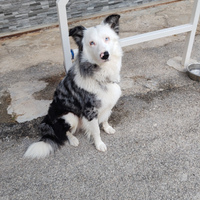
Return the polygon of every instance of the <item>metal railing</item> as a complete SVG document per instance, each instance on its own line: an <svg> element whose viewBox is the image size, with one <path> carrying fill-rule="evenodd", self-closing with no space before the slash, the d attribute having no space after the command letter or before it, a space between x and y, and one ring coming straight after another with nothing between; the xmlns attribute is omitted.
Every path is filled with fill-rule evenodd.
<svg viewBox="0 0 200 200"><path fill-rule="evenodd" d="M189 63L190 58L194 41L196 31L200 12L200 0L195 0L193 6L190 22L187 24L182 25L168 28L146 33L128 37L120 39L120 43L122 47L123 47L144 42L153 40L182 33L187 33L182 59L182 63L183 67L186 67ZM57 0L57 7L59 20L60 28L62 43L64 58L64 62L65 70L68 71L72 64L69 37L68 24L67 17L66 6L69 0ZM77 54L78 50L76 49L73 53Z"/></svg>

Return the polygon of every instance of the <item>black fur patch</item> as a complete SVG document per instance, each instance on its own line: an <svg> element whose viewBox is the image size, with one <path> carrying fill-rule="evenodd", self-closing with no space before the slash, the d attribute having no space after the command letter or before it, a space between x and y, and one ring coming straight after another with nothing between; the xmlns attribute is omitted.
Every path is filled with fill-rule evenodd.
<svg viewBox="0 0 200 200"><path fill-rule="evenodd" d="M65 120L60 118L60 119L57 120L56 123L53 124L50 119L48 115L47 115L42 122L40 126L40 130L41 130L42 137L40 141L43 141L49 143L53 148L55 150L61 146L62 145L64 145L64 143L67 139L66 132L71 128L69 124L64 122L66 121Z"/></svg>
<svg viewBox="0 0 200 200"><path fill-rule="evenodd" d="M77 45L78 45L79 49L80 50L82 50L83 49L82 40L84 34L84 30L86 30L86 28L82 26L77 26L69 30L69 36L72 36Z"/></svg>
<svg viewBox="0 0 200 200"><path fill-rule="evenodd" d="M75 75L74 72L74 67L72 67L69 71L66 76L59 84L54 94L53 102L51 104L48 113L48 115L52 123L56 123L57 119L63 115L68 113L71 112L78 116L79 117L86 117L89 121L97 117L98 112L97 110L101 105L101 101L96 98L95 94L90 93L83 89L79 88L76 84L74 80Z"/></svg>
<svg viewBox="0 0 200 200"><path fill-rule="evenodd" d="M120 15L116 14L112 14L114 15L111 15L105 18L104 22L103 20L104 24L109 24L112 29L118 34L119 34L119 21Z"/></svg>
<svg viewBox="0 0 200 200"><path fill-rule="evenodd" d="M91 62L84 61L86 62L80 62L79 65L80 72L81 76L85 77L84 78L93 76L93 75L95 72L100 70L100 67L98 65L90 63Z"/></svg>

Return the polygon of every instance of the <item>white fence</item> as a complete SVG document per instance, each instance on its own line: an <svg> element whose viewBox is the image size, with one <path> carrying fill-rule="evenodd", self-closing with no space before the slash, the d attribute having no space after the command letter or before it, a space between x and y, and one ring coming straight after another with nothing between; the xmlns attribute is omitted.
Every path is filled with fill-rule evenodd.
<svg viewBox="0 0 200 200"><path fill-rule="evenodd" d="M183 67L186 67L189 63L190 58L193 45L197 26L200 12L200 0L195 0L194 3L192 12L190 22L187 24L182 25L151 32L125 38L120 39L120 43L122 47L123 47L144 42L153 40L182 33L187 33L182 59L182 63ZM72 65L71 56L69 38L68 24L67 19L66 6L69 0L57 0L57 5L58 13L62 43L64 58L65 68L67 72ZM77 49L73 51L77 54Z"/></svg>

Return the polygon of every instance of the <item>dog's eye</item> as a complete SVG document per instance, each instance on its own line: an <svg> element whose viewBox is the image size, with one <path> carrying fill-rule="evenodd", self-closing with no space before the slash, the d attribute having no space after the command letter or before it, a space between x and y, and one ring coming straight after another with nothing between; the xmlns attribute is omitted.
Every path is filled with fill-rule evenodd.
<svg viewBox="0 0 200 200"><path fill-rule="evenodd" d="M106 42L110 40L109 36L108 38L107 36L105 39Z"/></svg>
<svg viewBox="0 0 200 200"><path fill-rule="evenodd" d="M96 45L95 44L92 40L90 43L90 46Z"/></svg>

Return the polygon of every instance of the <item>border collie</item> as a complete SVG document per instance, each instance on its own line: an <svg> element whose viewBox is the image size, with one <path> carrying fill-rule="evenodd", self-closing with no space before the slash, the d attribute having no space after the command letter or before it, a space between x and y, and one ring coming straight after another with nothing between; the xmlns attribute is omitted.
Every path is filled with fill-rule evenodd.
<svg viewBox="0 0 200 200"><path fill-rule="evenodd" d="M88 137L92 136L97 150L104 152L108 149L105 144L101 139L100 134L100 123L104 131L109 134L114 134L115 130L109 125L108 121L112 108L114 107L121 95L121 90L119 85L122 54L123 54L119 43L119 21L120 15L114 14L104 19L102 23L94 27L86 28L82 26L77 26L69 30L69 37L71 35L78 46L79 51L75 61L63 80L59 84L54 94L53 100L49 108L48 113L45 117L40 126L42 137L39 142L33 143L29 147L23 157L36 158L42 158L47 156L63 145L68 138L70 145L78 146L79 142L77 138L73 135L78 129L83 129Z"/></svg>

